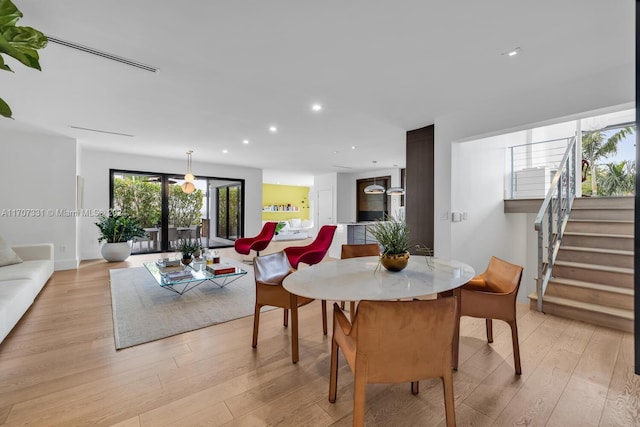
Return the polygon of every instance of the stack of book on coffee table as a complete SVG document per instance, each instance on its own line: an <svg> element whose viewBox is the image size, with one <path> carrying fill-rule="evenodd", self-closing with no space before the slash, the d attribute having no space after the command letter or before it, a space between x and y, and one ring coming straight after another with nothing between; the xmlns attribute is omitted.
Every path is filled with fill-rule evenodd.
<svg viewBox="0 0 640 427"><path fill-rule="evenodd" d="M188 279L193 277L190 271L188 270L178 270L180 271L175 271L164 273L163 275L167 280L172 282L177 281Z"/></svg>
<svg viewBox="0 0 640 427"><path fill-rule="evenodd" d="M215 276L227 274L231 274L236 272L236 267L230 264L222 263L217 263L219 264L208 265L207 268L208 271Z"/></svg>

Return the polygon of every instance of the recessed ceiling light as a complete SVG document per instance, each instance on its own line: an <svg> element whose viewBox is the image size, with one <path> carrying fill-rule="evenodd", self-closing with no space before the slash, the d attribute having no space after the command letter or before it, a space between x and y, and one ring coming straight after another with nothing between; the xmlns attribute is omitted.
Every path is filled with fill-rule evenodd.
<svg viewBox="0 0 640 427"><path fill-rule="evenodd" d="M271 125L269 128L269 131L273 133L277 132L277 127L275 125Z"/></svg>
<svg viewBox="0 0 640 427"><path fill-rule="evenodd" d="M521 47L517 47L509 51L504 52L500 55L505 55L511 57L517 56L521 51Z"/></svg>
<svg viewBox="0 0 640 427"><path fill-rule="evenodd" d="M223 149L222 152L223 153L225 154L229 152L228 151L227 149Z"/></svg>
<svg viewBox="0 0 640 427"><path fill-rule="evenodd" d="M332 154L338 154L338 151L336 150L332 152L334 153Z"/></svg>
<svg viewBox="0 0 640 427"><path fill-rule="evenodd" d="M243 144L249 144L249 140L245 139L241 142L243 142Z"/></svg>
<svg viewBox="0 0 640 427"><path fill-rule="evenodd" d="M352 146L351 149L354 150L358 147L355 146Z"/></svg>
<svg viewBox="0 0 640 427"><path fill-rule="evenodd" d="M323 108L321 104L316 103L311 106L311 108L314 112L318 112L322 110L322 108Z"/></svg>

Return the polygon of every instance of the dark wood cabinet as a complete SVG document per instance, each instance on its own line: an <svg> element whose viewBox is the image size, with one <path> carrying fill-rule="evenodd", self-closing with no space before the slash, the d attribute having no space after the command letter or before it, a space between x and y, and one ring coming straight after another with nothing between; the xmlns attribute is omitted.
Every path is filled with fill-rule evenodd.
<svg viewBox="0 0 640 427"><path fill-rule="evenodd" d="M418 129L408 131L406 135L406 185L405 204L406 220L409 228L411 242L433 249L434 231L434 124Z"/></svg>

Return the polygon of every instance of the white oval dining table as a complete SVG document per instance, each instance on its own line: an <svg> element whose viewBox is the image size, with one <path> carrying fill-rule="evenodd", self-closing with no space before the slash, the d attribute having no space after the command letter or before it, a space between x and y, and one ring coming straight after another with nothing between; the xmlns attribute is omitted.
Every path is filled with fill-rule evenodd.
<svg viewBox="0 0 640 427"><path fill-rule="evenodd" d="M378 256L352 258L343 260L323 262L297 271L285 278L283 285L286 290L299 296L317 299L345 301L376 300L388 300L418 297L452 290L468 282L475 274L473 267L458 261L433 257L428 264L425 256L411 255L407 268L398 272L391 272L378 265Z"/></svg>
<svg viewBox="0 0 640 427"><path fill-rule="evenodd" d="M297 296L323 300L348 301L373 300L390 300L420 297L453 290L457 294L456 289L469 281L475 274L473 267L458 261L449 259L411 255L407 267L399 272L391 272L378 265L378 256L360 257L334 261L327 261L300 269L285 278L282 285L291 295L292 318L297 315ZM298 359L297 330L292 330L292 349L294 364ZM458 339L454 343L454 367L457 367ZM459 334L459 321L456 330L456 338Z"/></svg>

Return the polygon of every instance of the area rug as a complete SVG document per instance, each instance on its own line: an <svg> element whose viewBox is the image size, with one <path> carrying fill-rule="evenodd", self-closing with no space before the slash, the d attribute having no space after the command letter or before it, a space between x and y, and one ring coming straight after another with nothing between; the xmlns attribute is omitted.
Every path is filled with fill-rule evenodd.
<svg viewBox="0 0 640 427"><path fill-rule="evenodd" d="M116 349L121 349L247 316L253 315L255 304L255 286L252 269L242 266L249 273L222 289L210 282L205 282L184 294L180 295L160 287L145 267L141 267L110 270L110 280L115 341Z"/></svg>

